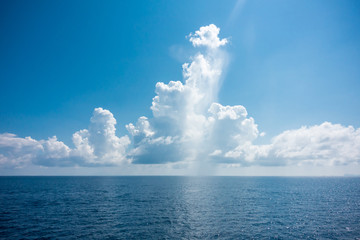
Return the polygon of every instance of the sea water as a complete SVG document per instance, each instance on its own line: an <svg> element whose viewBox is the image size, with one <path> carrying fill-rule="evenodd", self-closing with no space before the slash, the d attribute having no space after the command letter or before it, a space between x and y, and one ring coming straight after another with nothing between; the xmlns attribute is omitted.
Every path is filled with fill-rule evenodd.
<svg viewBox="0 0 360 240"><path fill-rule="evenodd" d="M0 239L72 239L76 238L89 239L360 239L360 178L321 177L313 178L281 177L0 177Z"/></svg>

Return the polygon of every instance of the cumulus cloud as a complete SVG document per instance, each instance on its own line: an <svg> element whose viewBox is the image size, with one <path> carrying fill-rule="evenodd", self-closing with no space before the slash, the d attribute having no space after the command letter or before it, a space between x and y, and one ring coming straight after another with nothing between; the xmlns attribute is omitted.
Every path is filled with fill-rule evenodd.
<svg viewBox="0 0 360 240"><path fill-rule="evenodd" d="M221 75L226 64L226 54L220 50L220 46L227 44L226 39L219 40L219 28L212 24L202 28L194 34L191 34L190 40L194 46L205 46L210 49L204 54L200 52L195 55L190 63L183 64L183 72L184 82L178 81L171 81L167 84L162 82L157 83L155 91L156 95L153 99L151 109L154 117L149 118L141 117L135 127L132 123L126 126L133 139L134 144L134 148L129 154L132 158L134 163L161 163L177 161L193 161L202 156L207 154L208 148L205 144L210 142L211 130L216 121L208 111L210 106L216 101L221 81Z"/></svg>
<svg viewBox="0 0 360 240"><path fill-rule="evenodd" d="M317 125L286 131L274 137L269 144L261 145L254 144L255 140L266 134L258 131L258 126L253 118L248 116L246 108L240 105L225 106L217 102L217 97L227 60L226 52L221 49L229 41L219 38L220 29L211 23L188 36L194 47L203 46L197 54L190 58L190 62L183 64L183 81L158 82L155 87L155 96L150 107L153 116L141 116L136 123L130 123L125 126L129 134L121 137L116 136L116 120L111 111L95 107L88 129L76 131L72 136L73 146L69 147L54 136L46 140L35 140L30 137L22 138L10 133L0 134L0 166L19 167L29 164L48 166L111 166L125 164L161 164L178 162L181 166L196 165L201 167L219 163L235 166L247 166L254 165L271 166L302 165L307 164L333 166L360 162L360 129L327 122Z"/></svg>
<svg viewBox="0 0 360 240"><path fill-rule="evenodd" d="M190 34L190 42L192 42L193 46L197 47L198 46L203 46L211 48L217 48L226 44L227 44L228 40L226 39L221 39L218 37L220 30L220 28L219 28L213 24L209 24L211 25L200 27L201 28L194 33L195 34Z"/></svg>
<svg viewBox="0 0 360 240"><path fill-rule="evenodd" d="M351 126L346 127L339 124L334 124L327 122L321 123L323 124L307 127L302 127L298 129L285 131L272 139L271 144L265 145L254 145L250 142L237 146L236 148L225 153L223 157L231 162L237 161L245 165L285 166L286 165L303 165L307 164L325 166L344 165L352 163L359 163L360 159L360 129L356 129Z"/></svg>
<svg viewBox="0 0 360 240"><path fill-rule="evenodd" d="M73 142L75 146L72 152L73 157L79 158L85 163L91 165L117 165L126 160L126 149L130 143L128 136L126 135L120 138L116 136L116 120L110 111L100 108L95 108L93 115L90 120L89 129L81 130L73 134Z"/></svg>
<svg viewBox="0 0 360 240"><path fill-rule="evenodd" d="M27 165L31 163L40 164L45 159L52 161L69 157L70 149L63 142L59 142L55 136L46 140L42 140L38 141L30 137L20 138L14 134L6 133L4 134L0 134L0 165L7 167L21 167Z"/></svg>
<svg viewBox="0 0 360 240"><path fill-rule="evenodd" d="M245 107L240 105L232 106L224 106L216 102L221 79L221 75L226 64L226 54L222 54L221 47L227 44L227 39L220 39L218 35L221 29L210 23L189 36L194 47L203 46L207 48L205 53L199 52L192 58L192 62L183 64L184 82L178 81L171 81L167 84L161 82L157 83L151 109L153 114L152 118L141 117L136 126L129 124L127 128L133 139L134 147L130 155L134 163L163 163L176 161L191 162L236 163L244 166L255 165L262 165L267 166L312 164L323 165L345 164L359 161L359 131L351 127L345 127L337 124L325 123L318 126L304 127L297 130L286 131L273 138L271 143L266 145L254 145L254 140L265 135L264 131L260 133L254 119L249 117Z"/></svg>
<svg viewBox="0 0 360 240"><path fill-rule="evenodd" d="M329 122L321 123L323 124L307 127L302 127L296 130L288 130L273 138L272 142L269 147L269 157L275 158L279 160L284 164L304 164L327 165L342 165L360 161L360 128L356 129L351 126L346 127L339 124L333 124Z"/></svg>
<svg viewBox="0 0 360 240"><path fill-rule="evenodd" d="M90 121L89 129L80 130L73 134L73 140L74 148L70 148L62 142L57 140L56 136L52 137L47 140L36 140L29 137L21 138L9 133L0 134L0 165L7 167L22 167L31 164L46 166L105 166L118 165L126 161L126 149L130 143L130 141L127 135L119 138L115 134L115 127L116 121L111 112L101 108L96 108Z"/></svg>

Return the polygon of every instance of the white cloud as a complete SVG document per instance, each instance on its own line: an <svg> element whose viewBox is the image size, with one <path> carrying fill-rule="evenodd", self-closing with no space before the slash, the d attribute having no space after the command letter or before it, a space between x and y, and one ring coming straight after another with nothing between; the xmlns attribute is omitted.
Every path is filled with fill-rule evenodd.
<svg viewBox="0 0 360 240"><path fill-rule="evenodd" d="M42 159L56 160L69 157L70 150L64 143L57 141L55 136L47 140L43 140L39 141L35 140L30 137L20 138L13 134L6 133L4 134L0 134L0 164L5 167L21 167L29 164L33 162L41 165Z"/></svg>
<svg viewBox="0 0 360 240"><path fill-rule="evenodd" d="M227 59L226 53L222 51L220 47L226 44L228 40L219 38L220 29L212 24L201 28L194 34L190 34L190 41L195 46L207 46L205 53L201 51L191 58L191 62L183 64L183 81L171 81L167 84L162 82L156 83L155 94L151 105L152 117L143 116L138 119L136 124L130 123L126 125L130 138L126 135L121 137L116 136L116 120L110 111L100 108L95 108L88 129L79 130L73 134L73 148L69 147L55 137L38 141L30 137L22 138L10 133L0 134L0 165L7 167L19 167L31 164L46 166L108 166L121 165L125 163L144 164L156 164L173 163L166 166L199 166L199 169L205 168L212 169L214 164L218 164L238 167L256 165L267 166L324 165L329 166L353 163L358 164L360 160L360 129L353 128L327 122L323 124L286 131L273 138L270 144L262 145L253 144L256 139L266 134L260 133L253 117L249 117L245 107L240 105L230 106L224 106L217 102L217 97Z"/></svg>
<svg viewBox="0 0 360 240"><path fill-rule="evenodd" d="M130 141L127 135L120 138L116 136L116 120L110 111L100 108L95 108L93 115L90 120L90 125L88 131L87 129L81 130L73 134L73 140L75 148L72 152L72 156L82 159L85 164L94 165L118 165L125 161L126 161L126 149L130 143Z"/></svg>
<svg viewBox="0 0 360 240"><path fill-rule="evenodd" d="M230 162L237 161L242 162L247 165L251 164L256 165L274 165L278 166L285 165L307 165L305 164L326 166L343 165L360 162L360 129L355 129L351 126L346 127L339 124L334 124L325 122L320 125L299 128L299 129L286 131L276 136L272 139L271 144L265 145L254 145L250 142L238 146L233 150L227 152L224 157L229 158Z"/></svg>
<svg viewBox="0 0 360 240"><path fill-rule="evenodd" d="M214 25L209 25L201 28L189 37L194 46L207 46L208 50L205 54L199 53L194 56L191 63L185 63L183 67L184 83L177 81L171 81L167 84L161 82L156 84L156 93L151 108L153 112L153 118L138 119L140 122L146 120L146 126L152 134L147 134L139 127L134 127L131 123L127 127L134 140L134 149L130 155L134 157L134 163L163 163L175 161L194 162L232 163L236 165L262 165L266 166L281 165L321 164L325 165L342 164L359 161L359 146L355 149L350 149L352 145L358 146L359 142L357 135L360 131L350 127L346 128L340 125L333 125L329 123L285 132L273 138L272 143L267 145L255 145L254 140L265 135L265 133L259 133L258 127L253 118L249 117L245 107L240 105L234 106L224 106L216 102L217 95L224 66L226 62L226 55L220 53L219 47L227 43L226 39L219 40L219 29Z"/></svg>
<svg viewBox="0 0 360 240"><path fill-rule="evenodd" d="M352 162L360 162L360 129L355 129L351 126L346 127L339 124L334 124L327 122L321 123L323 124L309 127L305 127L295 130L288 130L273 138L269 155L288 162L285 164L304 163L309 163L319 165L338 165L351 163Z"/></svg>
<svg viewBox="0 0 360 240"><path fill-rule="evenodd" d="M42 147L37 141L29 137L24 138L20 138L13 134L7 133L3 133L5 134L0 134L0 162L1 166L6 167L10 166L19 167L26 164L33 159L37 152L41 151Z"/></svg>
<svg viewBox="0 0 360 240"><path fill-rule="evenodd" d="M208 120L212 123L211 127L212 127L210 136L211 142L210 146L216 149L221 149L225 153L239 145L243 145L247 142L251 142L259 136L259 132L253 118L248 118L246 109L242 106L239 105L235 106L223 106L218 103L213 103L209 109L210 116Z"/></svg>
<svg viewBox="0 0 360 240"><path fill-rule="evenodd" d="M126 149L130 142L128 135L120 138L115 135L115 127L116 121L111 112L100 108L96 108L90 121L89 129L81 130L73 134L74 149L70 148L62 142L57 140L56 136L48 139L39 141L35 140L30 137L21 138L9 133L0 134L0 165L7 167L20 167L31 164L46 166L72 166L76 165L83 166L93 166L118 165L126 161Z"/></svg>
<svg viewBox="0 0 360 240"><path fill-rule="evenodd" d="M221 80L221 76L226 63L226 55L218 48L227 43L226 39L220 40L218 36L219 30L214 24L200 28L189 40L196 46L204 45L209 47L205 54L200 52L192 58L192 62L183 64L184 83L179 81L171 81L167 84L160 82L156 84L156 95L153 99L151 109L154 115L150 119L141 117L135 127L132 123L126 126L133 138L134 148L130 154L134 163L163 163L177 161L182 161L190 163L208 161L228 151L245 142L254 140L258 135L257 126L252 118L248 118L246 109L242 106L223 106L216 102ZM141 126L145 125L151 135L146 133Z"/></svg>
<svg viewBox="0 0 360 240"><path fill-rule="evenodd" d="M197 47L198 46L205 46L211 48L217 48L224 45L228 42L227 39L222 39L220 40L218 36L220 31L220 28L219 28L213 24L211 24L207 26L200 27L200 30L196 30L195 34L190 34L190 42L192 42L193 46Z"/></svg>

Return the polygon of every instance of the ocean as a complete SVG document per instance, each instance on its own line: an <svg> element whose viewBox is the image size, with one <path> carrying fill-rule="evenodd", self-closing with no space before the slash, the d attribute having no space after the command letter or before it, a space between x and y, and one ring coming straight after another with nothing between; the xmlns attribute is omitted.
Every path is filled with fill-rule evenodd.
<svg viewBox="0 0 360 240"><path fill-rule="evenodd" d="M132 177L0 177L0 239L178 239L360 239L360 178L342 177L316 177L312 178L284 177L169 177L136 176Z"/></svg>

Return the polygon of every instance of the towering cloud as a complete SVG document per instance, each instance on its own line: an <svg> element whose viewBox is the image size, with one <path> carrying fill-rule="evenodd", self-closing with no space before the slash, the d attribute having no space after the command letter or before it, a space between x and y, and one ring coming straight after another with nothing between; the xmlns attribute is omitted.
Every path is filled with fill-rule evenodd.
<svg viewBox="0 0 360 240"><path fill-rule="evenodd" d="M160 82L156 84L156 95L153 99L151 109L154 116L150 119L141 117L135 127L132 123L126 126L133 138L134 148L130 154L134 163L160 163L178 161L192 161L207 160L209 154L222 147L229 147L243 141L251 135L257 136L258 132L253 120L246 118L247 114L243 106L224 107L218 103L215 103L220 85L221 75L226 63L226 54L219 48L227 43L227 39L220 39L218 36L220 29L211 24L190 35L190 40L195 47L201 46L205 47L205 53L199 52L192 58L192 62L183 64L184 83L177 81L171 81L167 84ZM225 134L235 130L236 134L225 137Z"/></svg>
<svg viewBox="0 0 360 240"><path fill-rule="evenodd" d="M262 136L259 132L254 119L249 117L245 107L240 105L232 106L224 106L216 101L227 59L226 53L222 48L227 44L228 40L219 38L220 29L211 23L188 36L194 47L199 47L199 52L190 58L191 62L183 64L183 81L157 82L155 89L156 95L151 103L152 117L141 116L136 123L129 123L126 127L130 137L126 135L121 137L116 136L116 120L110 111L100 108L95 109L88 129L78 131L73 134L73 141L74 147L70 148L55 137L38 141L29 137L21 138L9 133L0 134L0 165L4 167L19 167L29 164L48 166L108 166L126 164L163 164L173 162L202 165L208 163L236 163L245 166L253 165L274 166L313 164L314 165L341 165L360 162L360 129L353 128L327 122L317 126L302 127L298 129L285 131L272 139L270 144L260 145L254 144L254 140Z"/></svg>

